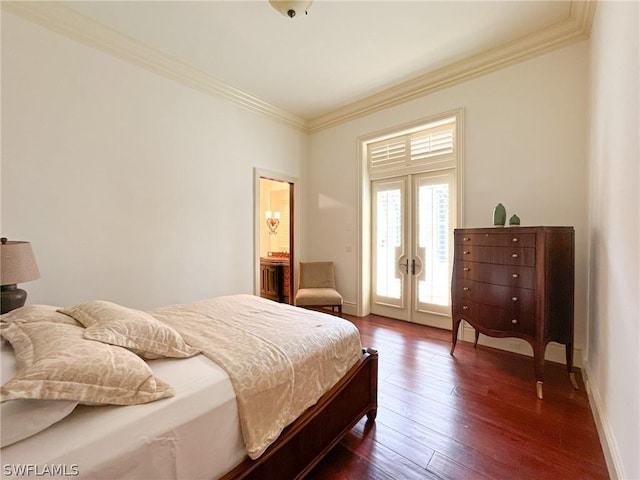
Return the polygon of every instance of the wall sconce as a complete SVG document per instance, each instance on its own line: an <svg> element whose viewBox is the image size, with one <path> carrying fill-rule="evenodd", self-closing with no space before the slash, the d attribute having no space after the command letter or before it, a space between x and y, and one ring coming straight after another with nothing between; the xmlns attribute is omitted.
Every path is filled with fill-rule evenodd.
<svg viewBox="0 0 640 480"><path fill-rule="evenodd" d="M17 284L32 281L40 278L40 274L35 259L30 242L18 241L8 241L4 236L1 240L0 250L1 300L0 310L2 314L23 306L26 301L27 295L27 291L17 288Z"/></svg>
<svg viewBox="0 0 640 480"><path fill-rule="evenodd" d="M269 234L277 235L277 229L279 225L280 221L280 212L276 212L266 211L266 222L269 229Z"/></svg>

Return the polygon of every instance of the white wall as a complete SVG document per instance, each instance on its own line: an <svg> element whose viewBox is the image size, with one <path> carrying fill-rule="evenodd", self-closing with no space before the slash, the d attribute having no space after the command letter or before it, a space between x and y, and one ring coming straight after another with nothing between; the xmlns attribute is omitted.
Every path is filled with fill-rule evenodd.
<svg viewBox="0 0 640 480"><path fill-rule="evenodd" d="M2 12L2 236L32 241L43 278L22 286L29 291L29 303L69 304L99 297L142 308L253 289L253 167L301 178L301 260L333 259L336 263L337 283L351 309L356 307L358 264L358 137L459 107L465 109L465 226L490 226L493 206L500 200L527 225L574 225L576 229L576 347L581 350L588 343L587 377L610 462L621 478L640 478L640 423L639 236L638 57L638 2L599 2L591 40L315 134L310 139L310 160L306 162L307 136L277 122L173 82Z"/></svg>
<svg viewBox="0 0 640 480"><path fill-rule="evenodd" d="M464 108L464 227L492 226L492 210L499 201L506 205L508 217L517 212L524 225L573 225L576 231L576 348L584 348L586 329L587 219L586 197L587 179L586 143L588 111L587 101L588 44L582 42L491 74L312 135L310 161L304 171L308 192L304 216L315 220L306 225L303 243L307 255L313 259L331 259L335 261L338 286L347 304L353 307L357 300L357 218L358 192L357 145L358 137L458 108ZM348 245L354 246L351 253L345 252Z"/></svg>
<svg viewBox="0 0 640 480"><path fill-rule="evenodd" d="M253 167L297 177L309 144L306 135L264 116L244 110L223 99L208 96L3 12L2 19L2 236L32 241L42 278L21 286L29 292L28 303L68 304L93 299L107 299L140 309L171 303L191 301L215 295L253 291L254 254L253 195Z"/></svg>
<svg viewBox="0 0 640 480"><path fill-rule="evenodd" d="M614 466L617 477L625 479L640 479L640 325L640 199L638 186L640 182L640 148L639 143L640 117L640 10L638 2L598 2L591 39L591 79L590 190L589 335L587 372L594 410L600 427L601 438L608 448L610 467Z"/></svg>

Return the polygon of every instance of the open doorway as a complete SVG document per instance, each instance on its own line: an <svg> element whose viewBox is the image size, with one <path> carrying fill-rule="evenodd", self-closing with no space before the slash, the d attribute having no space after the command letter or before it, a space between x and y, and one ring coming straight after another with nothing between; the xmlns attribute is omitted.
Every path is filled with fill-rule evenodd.
<svg viewBox="0 0 640 480"><path fill-rule="evenodd" d="M276 175L256 172L257 192L256 198L257 242L256 261L257 272L256 293L263 297L282 303L293 304L294 282L294 182Z"/></svg>

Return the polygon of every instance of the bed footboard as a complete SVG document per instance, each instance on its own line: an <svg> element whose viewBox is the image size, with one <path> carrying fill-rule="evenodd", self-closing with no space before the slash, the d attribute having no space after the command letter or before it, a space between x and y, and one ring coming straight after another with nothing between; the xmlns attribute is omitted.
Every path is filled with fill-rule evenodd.
<svg viewBox="0 0 640 480"><path fill-rule="evenodd" d="M378 353L374 348L365 349L357 364L329 391L321 399L284 430L276 442L269 447L262 456L255 460L247 459L223 477L223 480L242 479L252 479L261 480L266 478L289 479L299 479L309 472L365 414L370 422L376 418L377 407Z"/></svg>

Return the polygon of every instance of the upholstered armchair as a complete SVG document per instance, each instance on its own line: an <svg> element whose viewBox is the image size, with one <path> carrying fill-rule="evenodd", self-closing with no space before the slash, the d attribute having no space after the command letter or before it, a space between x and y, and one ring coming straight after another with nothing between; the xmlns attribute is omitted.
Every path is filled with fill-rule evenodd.
<svg viewBox="0 0 640 480"><path fill-rule="evenodd" d="M294 305L302 307L321 308L330 307L333 312L338 311L339 316L342 316L342 310L343 298L338 292L335 287L334 267L333 262L300 262L298 290L295 297Z"/></svg>

